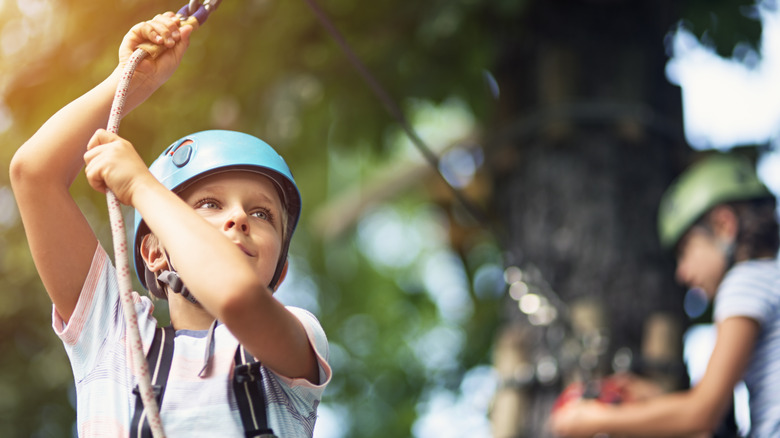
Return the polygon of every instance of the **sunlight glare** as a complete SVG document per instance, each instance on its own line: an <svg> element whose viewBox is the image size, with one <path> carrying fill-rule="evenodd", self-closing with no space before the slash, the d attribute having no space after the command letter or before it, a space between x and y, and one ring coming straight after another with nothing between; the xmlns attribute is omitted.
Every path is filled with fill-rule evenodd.
<svg viewBox="0 0 780 438"><path fill-rule="evenodd" d="M25 47L30 39L31 32L29 26L25 20L17 18L6 23L0 34L0 49L5 57L10 56L22 51Z"/></svg>

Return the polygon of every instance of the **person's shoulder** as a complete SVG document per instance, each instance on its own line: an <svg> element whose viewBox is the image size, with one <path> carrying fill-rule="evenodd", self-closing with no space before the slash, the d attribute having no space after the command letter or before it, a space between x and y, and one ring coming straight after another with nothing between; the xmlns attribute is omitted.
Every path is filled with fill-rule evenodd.
<svg viewBox="0 0 780 438"><path fill-rule="evenodd" d="M322 326L319 321L313 313L305 309L293 306L285 306L287 310L291 312L301 323L303 325L308 337L314 342L316 348L320 353L324 353L327 358L328 349L329 351L327 336Z"/></svg>
<svg viewBox="0 0 780 438"><path fill-rule="evenodd" d="M731 290L731 289L742 290L749 289L755 292L763 290L774 295L780 293L780 265L777 259L754 259L735 264L726 274L723 280L722 289Z"/></svg>
<svg viewBox="0 0 780 438"><path fill-rule="evenodd" d="M772 276L780 276L780 264L777 259L773 258L771 259L768 258L764 259L753 259L737 263L728 271L727 276L759 275Z"/></svg>
<svg viewBox="0 0 780 438"><path fill-rule="evenodd" d="M312 326L318 329L318 330L322 330L321 324L315 315L311 312L303 308L292 306L285 306L285 308L297 318L306 327Z"/></svg>

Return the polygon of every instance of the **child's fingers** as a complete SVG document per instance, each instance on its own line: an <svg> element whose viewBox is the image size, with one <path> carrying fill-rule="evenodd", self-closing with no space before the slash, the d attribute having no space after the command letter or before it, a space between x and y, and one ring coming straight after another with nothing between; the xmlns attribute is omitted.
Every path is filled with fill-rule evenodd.
<svg viewBox="0 0 780 438"><path fill-rule="evenodd" d="M122 143L123 139L116 134L110 132L104 129L98 129L92 136L87 145L87 150L83 156L84 161L88 168L97 157L104 155L106 151L115 151ZM110 156L114 154L109 154Z"/></svg>
<svg viewBox="0 0 780 438"><path fill-rule="evenodd" d="M180 18L171 12L167 12L164 14L159 14L152 19L135 25L132 30L136 35L136 42L139 43L148 41L155 44L171 47L181 38L181 33L179 29Z"/></svg>
<svg viewBox="0 0 780 438"><path fill-rule="evenodd" d="M144 37L148 40L156 44L164 45L171 48L180 37L180 33L178 29L178 24L171 25L172 19L168 22L156 19L146 23L146 25L142 29Z"/></svg>
<svg viewBox="0 0 780 438"><path fill-rule="evenodd" d="M119 138L119 136L106 130L101 128L97 130L90 139L87 145L87 150L90 150L96 147L113 141Z"/></svg>
<svg viewBox="0 0 780 438"><path fill-rule="evenodd" d="M101 132L96 132L90 140L88 144L88 148L83 157L85 165L85 169L84 170L87 181L92 188L100 192L106 192L107 188L105 182L102 177L100 171L100 166L95 163L97 163L96 159L100 154L101 148L105 143L101 136ZM107 131L101 129L105 134Z"/></svg>
<svg viewBox="0 0 780 438"><path fill-rule="evenodd" d="M112 164L122 159L117 155L124 141L121 137L104 129L98 129L93 135L89 141L87 146L87 150L83 156L85 164L85 174L90 185L94 188L99 191L105 192L108 186L105 180L106 174L110 168L116 167Z"/></svg>

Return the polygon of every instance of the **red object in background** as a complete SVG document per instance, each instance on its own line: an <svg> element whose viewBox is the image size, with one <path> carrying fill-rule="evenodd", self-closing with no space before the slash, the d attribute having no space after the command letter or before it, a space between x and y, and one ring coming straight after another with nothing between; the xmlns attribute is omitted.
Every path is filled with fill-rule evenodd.
<svg viewBox="0 0 780 438"><path fill-rule="evenodd" d="M581 382L575 382L566 387L556 400L553 406L553 412L561 408L570 402L584 398L590 399L609 404L617 404L622 402L624 398L620 386L612 378L606 378L590 382L587 387Z"/></svg>
<svg viewBox="0 0 780 438"><path fill-rule="evenodd" d="M558 396L553 406L552 411L554 412L561 408L572 401L581 399L584 392L584 385L580 382L575 382L566 387L562 393Z"/></svg>

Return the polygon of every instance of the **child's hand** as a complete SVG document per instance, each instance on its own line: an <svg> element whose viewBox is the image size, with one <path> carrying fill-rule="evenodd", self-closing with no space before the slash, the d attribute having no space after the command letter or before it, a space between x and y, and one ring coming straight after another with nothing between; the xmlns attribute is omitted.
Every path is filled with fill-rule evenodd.
<svg viewBox="0 0 780 438"><path fill-rule="evenodd" d="M178 66L189 44L189 37L193 29L190 24L180 26L179 17L172 12L167 12L155 17L151 20L139 23L132 27L123 40L119 49L119 64L122 69L132 54L141 44L149 43L163 47L167 49L155 59L148 55L137 67L131 83L130 94L139 87L144 93L143 98L147 97L167 80L173 73Z"/></svg>
<svg viewBox="0 0 780 438"><path fill-rule="evenodd" d="M580 399L569 402L553 412L550 418L549 426L556 437L592 437L596 432L589 423L600 415L607 409L607 405L597 401Z"/></svg>
<svg viewBox="0 0 780 438"><path fill-rule="evenodd" d="M652 380L628 373L621 373L610 377L613 383L620 391L623 396L623 401L628 402L640 401L662 395L665 392L662 386Z"/></svg>
<svg viewBox="0 0 780 438"><path fill-rule="evenodd" d="M115 134L109 132L103 129L98 129L88 143L88 149L84 156L86 165L85 172L89 184L97 191L104 192L109 188L121 203L131 205L133 189L138 184L150 178L154 179L141 158L131 143Z"/></svg>

